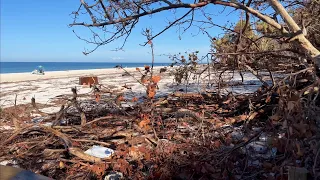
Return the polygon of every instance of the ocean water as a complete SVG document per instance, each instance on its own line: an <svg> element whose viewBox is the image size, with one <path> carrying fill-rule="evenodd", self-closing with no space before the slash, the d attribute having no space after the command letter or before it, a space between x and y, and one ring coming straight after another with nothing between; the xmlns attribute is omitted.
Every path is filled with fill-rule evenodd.
<svg viewBox="0 0 320 180"><path fill-rule="evenodd" d="M142 67L145 65L151 65L151 63L126 63L120 62L122 63L112 62L0 62L0 73L4 74L5 73L15 73L30 72L30 73L39 66L43 66L45 72L46 71L58 71L75 70L96 69L113 68L117 65L122 65L122 67ZM169 63L155 63L154 66L164 66L169 65Z"/></svg>

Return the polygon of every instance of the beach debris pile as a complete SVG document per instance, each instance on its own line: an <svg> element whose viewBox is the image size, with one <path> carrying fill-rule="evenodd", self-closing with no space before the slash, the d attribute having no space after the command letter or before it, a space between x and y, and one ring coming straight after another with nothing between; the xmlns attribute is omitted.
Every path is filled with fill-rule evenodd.
<svg viewBox="0 0 320 180"><path fill-rule="evenodd" d="M135 98L127 99L122 95L116 94L105 99L103 88L94 85L100 91L93 91L87 100L78 99L77 89L72 89L72 96L68 97L68 103L62 105L58 111L50 114L40 111L34 98L29 105L12 107L1 111L2 115L7 118L6 125L12 128L1 128L0 163L4 165L12 165L56 179L287 179L294 174L301 174L301 177L316 179L320 176L320 123L320 110L319 81L315 82L297 90L286 81L278 82L276 86L259 88L258 92L244 95L208 93L195 93L175 92L167 96L157 97L157 84L162 78L157 75L150 76L146 75L141 77L141 82L146 88L146 94L144 99ZM12 112L31 113L38 113L41 117L17 116ZM130 101L131 105L123 106Z"/></svg>

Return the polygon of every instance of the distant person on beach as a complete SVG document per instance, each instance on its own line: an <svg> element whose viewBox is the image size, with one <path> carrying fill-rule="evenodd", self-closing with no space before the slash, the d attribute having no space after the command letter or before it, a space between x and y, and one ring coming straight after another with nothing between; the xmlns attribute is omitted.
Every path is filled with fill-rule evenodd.
<svg viewBox="0 0 320 180"><path fill-rule="evenodd" d="M113 68L118 68L118 69L122 68L122 65L117 65Z"/></svg>
<svg viewBox="0 0 320 180"><path fill-rule="evenodd" d="M32 71L32 74L39 74L44 75L44 70L43 66L38 66L38 69L34 69L36 70Z"/></svg>

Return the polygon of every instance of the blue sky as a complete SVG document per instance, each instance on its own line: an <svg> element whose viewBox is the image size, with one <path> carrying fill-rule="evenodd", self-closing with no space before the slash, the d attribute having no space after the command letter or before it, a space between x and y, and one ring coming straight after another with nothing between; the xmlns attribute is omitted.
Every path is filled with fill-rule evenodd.
<svg viewBox="0 0 320 180"><path fill-rule="evenodd" d="M82 51L86 48L91 48L86 43L78 39L72 32L73 28L67 27L72 21L70 14L78 8L79 4L79 0L52 1L50 0L33 0L29 1L25 0L1 0L1 61L65 61L88 62L92 61L117 62L147 62L151 60L150 47L143 47L138 45L146 41L141 34L142 29L151 26L155 34L167 25L167 19L174 19L173 12L168 12L160 13L151 17L145 17L141 19L128 40L126 45L123 51L112 51L122 43L122 41L117 41L100 48L88 56L83 56ZM193 50L198 50L202 53L208 52L210 48L210 42L206 35L201 34L193 36L198 33L198 29L194 27L182 35L180 41L176 27L166 32L154 40L155 50L156 54L173 54ZM211 6L205 8L217 16L212 16L214 22L223 25L228 20L235 21L240 13L234 13L226 17L225 15L232 10L228 8L224 15L218 15L218 11L222 10L222 6ZM88 30L84 27L77 27L76 32L88 38ZM169 62L168 58L164 56L156 56L156 62ZM213 35L217 35L222 32L217 28L212 28L209 32ZM178 16L187 10L179 10Z"/></svg>

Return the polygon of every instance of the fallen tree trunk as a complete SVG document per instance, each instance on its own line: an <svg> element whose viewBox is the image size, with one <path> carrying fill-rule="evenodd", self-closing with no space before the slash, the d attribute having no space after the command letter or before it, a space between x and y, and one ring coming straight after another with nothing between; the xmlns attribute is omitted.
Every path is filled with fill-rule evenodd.
<svg viewBox="0 0 320 180"><path fill-rule="evenodd" d="M294 41L298 43L308 54L312 59L315 65L316 71L317 76L320 77L320 51L314 47L311 43L305 36L302 30L301 29L289 14L278 0L269 0L270 4L277 13L281 15L282 18L286 23L293 33L292 36L293 36L290 41Z"/></svg>

